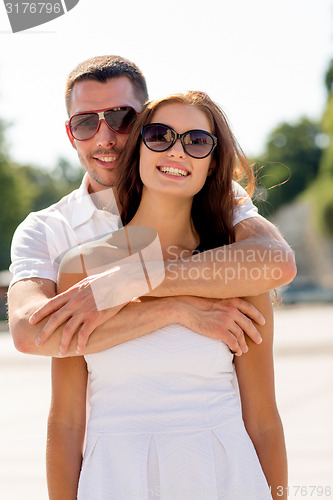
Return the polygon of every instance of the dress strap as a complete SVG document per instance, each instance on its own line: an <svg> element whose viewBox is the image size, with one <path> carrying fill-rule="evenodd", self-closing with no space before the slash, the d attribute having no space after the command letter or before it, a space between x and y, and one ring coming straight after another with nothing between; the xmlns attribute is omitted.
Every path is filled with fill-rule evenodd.
<svg viewBox="0 0 333 500"><path fill-rule="evenodd" d="M86 276L88 276L88 273L87 273L85 265L83 256L81 250L81 245L79 245L79 251L80 259L83 271Z"/></svg>

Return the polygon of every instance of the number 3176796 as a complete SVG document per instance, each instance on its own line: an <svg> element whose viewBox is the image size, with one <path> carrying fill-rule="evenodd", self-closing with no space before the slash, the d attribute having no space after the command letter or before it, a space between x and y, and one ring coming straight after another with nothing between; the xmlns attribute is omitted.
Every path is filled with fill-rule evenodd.
<svg viewBox="0 0 333 500"><path fill-rule="evenodd" d="M62 12L62 7L60 3L44 3L40 2L36 3L31 2L15 3L9 3L11 2L5 4L6 9L8 14L15 13L20 14L18 13L27 14L40 14L45 13L49 14L53 13L58 14Z"/></svg>

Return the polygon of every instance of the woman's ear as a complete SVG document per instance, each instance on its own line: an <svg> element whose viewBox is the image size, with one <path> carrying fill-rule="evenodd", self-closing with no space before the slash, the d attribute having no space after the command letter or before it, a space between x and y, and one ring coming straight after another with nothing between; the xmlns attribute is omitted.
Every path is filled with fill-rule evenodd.
<svg viewBox="0 0 333 500"><path fill-rule="evenodd" d="M216 163L214 158L211 162L211 163L208 170L207 176L210 176L212 174L216 167Z"/></svg>

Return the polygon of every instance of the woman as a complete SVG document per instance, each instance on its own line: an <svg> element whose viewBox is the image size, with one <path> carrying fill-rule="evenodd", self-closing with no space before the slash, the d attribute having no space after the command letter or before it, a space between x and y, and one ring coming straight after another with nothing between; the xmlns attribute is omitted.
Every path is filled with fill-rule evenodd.
<svg viewBox="0 0 333 500"><path fill-rule="evenodd" d="M266 318L266 325L258 328L264 340L259 346L249 341L249 352L236 359L223 342L199 335L179 325L173 325L105 351L80 358L54 359L52 369L53 391L51 421L68 427L67 438L59 440L48 470L50 498L65 500L97 500L134 498L171 500L186 499L252 499L258 500L271 498L269 483L273 498L282 498L287 481L285 448L282 427L275 401L272 351L273 321L269 294L249 299ZM134 125L120 168L119 197L125 227L150 226L158 232L164 259L176 256L183 257L234 241L233 216L236 204L232 180L242 168L251 180L251 173L220 109L202 92L191 92L149 103ZM107 261L107 239L100 244L86 245L66 256L59 271L59 292L72 284L69 271L82 262L81 273L92 254ZM90 397L91 411L87 429L87 443L81 469L82 450L85 430L87 372L90 379ZM235 383L234 364L237 372L240 400ZM49 426L49 434L56 431L56 424Z"/></svg>

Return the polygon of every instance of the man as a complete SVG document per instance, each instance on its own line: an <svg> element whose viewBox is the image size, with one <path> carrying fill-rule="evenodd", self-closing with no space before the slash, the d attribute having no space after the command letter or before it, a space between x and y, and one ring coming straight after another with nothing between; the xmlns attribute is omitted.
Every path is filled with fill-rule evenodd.
<svg viewBox="0 0 333 500"><path fill-rule="evenodd" d="M295 274L295 265L292 252L275 227L259 216L249 199L236 211L235 229L236 243L201 254L185 261L172 262L173 267L166 265L165 281L151 294L160 298L141 303L136 302L97 311L90 284L92 279L87 278L56 297L57 258L51 261L47 235L53 234L55 246L64 249L65 234L59 232L59 220L70 228L73 239L68 241L67 248L101 236L108 232L108 219L112 214L95 206L89 197L113 186L116 179L119 155L125 146L128 134L121 132L113 117L116 111L119 116L119 108L139 112L148 96L144 77L135 65L119 57L108 56L90 59L78 66L67 79L66 102L69 116L96 111L95 116L84 115L84 119L95 119L95 125L88 122L91 130L88 134L76 138L72 121L67 122L67 133L72 145L77 151L81 163L86 172L81 188L48 209L29 216L19 227L13 239L11 271L15 274L9 293L9 323L16 348L22 352L52 356L78 355L84 353L97 352L151 332L170 323L180 323L202 334L221 338L238 355L247 350L244 332L256 342L260 342L259 335L251 320L262 324L263 319L255 308L241 299L231 298L259 294L291 281Z"/></svg>

